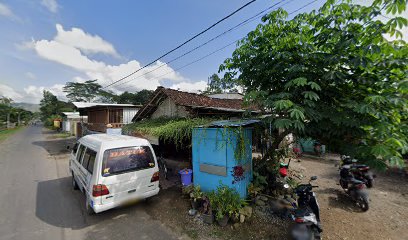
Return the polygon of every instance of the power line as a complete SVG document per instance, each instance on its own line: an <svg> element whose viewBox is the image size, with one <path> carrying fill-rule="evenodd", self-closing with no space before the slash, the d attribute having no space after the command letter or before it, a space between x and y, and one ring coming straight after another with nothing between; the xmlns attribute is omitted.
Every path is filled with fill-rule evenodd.
<svg viewBox="0 0 408 240"><path fill-rule="evenodd" d="M265 9L251 17L243 21L227 30L216 36L203 43L179 56L169 61L164 63L157 67L137 77L141 77L146 75L152 72L157 70L162 67L167 65L195 51L213 41L230 32L233 30L245 25L255 20L262 14L270 10L279 4L285 1L283 0L282 0L278 2ZM280 6L281 7L290 3L294 1L295 0L290 0ZM108 87L113 85L116 83L113 83L107 86ZM120 84L116 86L119 86L123 84Z"/></svg>
<svg viewBox="0 0 408 240"><path fill-rule="evenodd" d="M182 66L178 68L170 70L171 71L166 72L166 73L151 79L149 80L158 80L164 76L182 69L189 66L206 58L220 51L245 38L247 36L245 36L232 42L212 52ZM310 2L287 14L289 16L305 8L318 1L319 0L314 0ZM118 85L116 86L119 86L128 83L141 77L145 75L145 74L129 80ZM157 68L150 71L151 72L158 69Z"/></svg>
<svg viewBox="0 0 408 240"><path fill-rule="evenodd" d="M203 34L220 23L232 16L249 5L256 1L257 0L251 0L251 1L245 4L239 8L228 15L219 20L215 23L210 26L199 33L195 35L181 44L169 51L154 60L140 68L133 72L118 80L117 80L110 84L104 87L105 88L106 88L112 85L129 77L141 70L152 64L171 53L180 48L186 44L199 36Z"/></svg>

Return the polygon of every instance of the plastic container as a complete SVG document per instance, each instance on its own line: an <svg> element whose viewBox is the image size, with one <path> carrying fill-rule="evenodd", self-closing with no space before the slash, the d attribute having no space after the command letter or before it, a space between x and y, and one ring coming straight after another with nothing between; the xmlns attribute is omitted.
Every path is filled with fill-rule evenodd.
<svg viewBox="0 0 408 240"><path fill-rule="evenodd" d="M181 181L183 186L187 186L192 184L192 175L193 171L190 169L183 169L179 171L179 173L181 176Z"/></svg>

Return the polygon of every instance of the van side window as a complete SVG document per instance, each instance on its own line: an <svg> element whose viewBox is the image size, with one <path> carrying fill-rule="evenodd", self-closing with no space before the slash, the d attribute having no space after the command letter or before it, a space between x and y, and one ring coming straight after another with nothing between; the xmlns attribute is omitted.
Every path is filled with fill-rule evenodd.
<svg viewBox="0 0 408 240"><path fill-rule="evenodd" d="M96 156L96 152L88 148L87 149L85 152L85 154L82 162L82 166L86 169L87 169L91 174L93 170L93 166L95 161Z"/></svg>
<svg viewBox="0 0 408 240"><path fill-rule="evenodd" d="M72 149L72 154L75 155L76 155L78 148L79 143L75 143L75 144Z"/></svg>
<svg viewBox="0 0 408 240"><path fill-rule="evenodd" d="M85 148L85 146L81 144L79 148L78 153L76 157L77 160L80 164L81 162L81 160L84 154L86 146Z"/></svg>
<svg viewBox="0 0 408 240"><path fill-rule="evenodd" d="M97 153L95 151L88 149L90 150L90 154L88 155L90 155L89 160L87 167L88 173L89 171L92 175L93 171L94 165Z"/></svg>

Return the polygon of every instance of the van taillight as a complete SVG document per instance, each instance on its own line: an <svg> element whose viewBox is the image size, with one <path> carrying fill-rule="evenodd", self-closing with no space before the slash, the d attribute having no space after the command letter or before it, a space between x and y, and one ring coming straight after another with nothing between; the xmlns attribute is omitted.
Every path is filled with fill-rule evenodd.
<svg viewBox="0 0 408 240"><path fill-rule="evenodd" d="M93 189L92 193L93 197L97 197L107 195L109 194L109 191L106 185L100 184L96 185L93 185Z"/></svg>
<svg viewBox="0 0 408 240"><path fill-rule="evenodd" d="M155 172L152 177L151 180L151 182L159 181L159 172Z"/></svg>

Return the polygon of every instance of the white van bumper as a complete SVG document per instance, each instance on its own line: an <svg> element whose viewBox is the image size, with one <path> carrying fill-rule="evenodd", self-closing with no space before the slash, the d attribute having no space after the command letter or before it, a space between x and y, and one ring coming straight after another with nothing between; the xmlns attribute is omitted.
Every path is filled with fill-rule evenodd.
<svg viewBox="0 0 408 240"><path fill-rule="evenodd" d="M137 195L132 198L126 199L126 201L124 202L112 202L104 204L94 204L92 207L95 213L97 213L105 211L122 205L126 202L131 201L136 201L141 199L145 199L156 195L159 193L160 188L158 186L156 189L149 191L139 195Z"/></svg>

